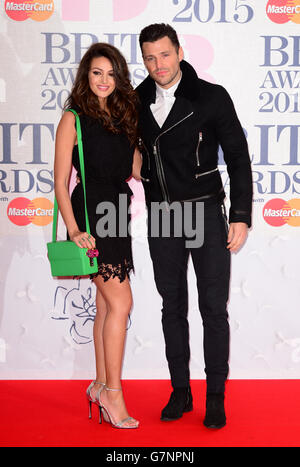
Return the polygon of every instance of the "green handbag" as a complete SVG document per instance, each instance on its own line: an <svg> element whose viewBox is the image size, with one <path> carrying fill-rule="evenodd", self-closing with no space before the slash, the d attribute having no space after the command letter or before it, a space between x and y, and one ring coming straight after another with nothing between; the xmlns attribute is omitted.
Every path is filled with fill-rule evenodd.
<svg viewBox="0 0 300 467"><path fill-rule="evenodd" d="M58 207L56 198L54 196L54 210L52 236L52 242L47 243L48 257L51 267L51 274L56 277L65 276L82 276L97 273L98 269L97 258L92 254L90 258L87 253L94 250L78 247L74 242L69 240L63 241L56 241L57 231L57 227ZM68 109L75 115L76 121L76 126L81 176L83 187L85 211L86 231L90 235L90 227L88 217L86 201L85 172L84 167L83 150L81 129L79 115L72 109Z"/></svg>

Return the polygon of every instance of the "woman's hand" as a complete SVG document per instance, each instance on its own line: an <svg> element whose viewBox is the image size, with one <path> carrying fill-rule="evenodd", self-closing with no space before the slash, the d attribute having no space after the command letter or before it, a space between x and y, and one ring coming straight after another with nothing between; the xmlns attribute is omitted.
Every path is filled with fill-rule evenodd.
<svg viewBox="0 0 300 467"><path fill-rule="evenodd" d="M74 242L75 244L81 248L95 249L96 245L95 238L91 235L86 232L82 232L78 230L71 234L70 235L70 240Z"/></svg>

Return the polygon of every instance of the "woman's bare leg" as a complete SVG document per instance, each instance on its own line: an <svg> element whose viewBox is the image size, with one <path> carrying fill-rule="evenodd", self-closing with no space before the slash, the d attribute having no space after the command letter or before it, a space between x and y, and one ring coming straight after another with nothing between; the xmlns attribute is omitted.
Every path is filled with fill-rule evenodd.
<svg viewBox="0 0 300 467"><path fill-rule="evenodd" d="M106 383L106 376L105 361L103 339L103 328L107 312L107 308L106 303L99 289L97 287L96 292L96 314L94 322L93 333L95 354L96 372L96 376L95 381L97 382L91 389L91 397L95 399L99 390L102 389L102 385L98 383Z"/></svg>
<svg viewBox="0 0 300 467"><path fill-rule="evenodd" d="M101 276L97 276L94 281L106 305L106 311L103 323L102 328L106 384L108 388L117 389L121 389L121 375L127 324L132 304L132 298L130 285L127 277L122 283L118 278L111 278L105 282ZM116 423L128 417L128 413L126 407L122 391L102 391L101 396L101 400L107 407ZM99 368L100 374L103 375L103 371ZM129 426L133 422L128 422ZM101 298L99 298L101 307ZM96 348L100 348L100 344ZM96 341L99 343L100 339Z"/></svg>
<svg viewBox="0 0 300 467"><path fill-rule="evenodd" d="M103 333L103 328L107 313L107 308L106 303L99 289L97 287L96 296L96 305L97 311L94 323L93 333L94 341L95 354L96 364L96 381L106 383L105 357L104 356Z"/></svg>

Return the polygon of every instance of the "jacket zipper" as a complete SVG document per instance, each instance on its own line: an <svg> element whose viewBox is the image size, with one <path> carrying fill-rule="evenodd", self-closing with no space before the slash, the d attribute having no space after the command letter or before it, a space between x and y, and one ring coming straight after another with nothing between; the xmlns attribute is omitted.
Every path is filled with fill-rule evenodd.
<svg viewBox="0 0 300 467"><path fill-rule="evenodd" d="M202 132L199 132L198 142L196 150L196 157L197 167L200 167L199 152L200 141L201 143L202 141Z"/></svg>
<svg viewBox="0 0 300 467"><path fill-rule="evenodd" d="M161 159L159 154L158 153L158 148L155 144L153 147L153 151L155 158L157 173L163 195L164 200L169 203L170 201L169 195L167 187L163 169Z"/></svg>
<svg viewBox="0 0 300 467"><path fill-rule="evenodd" d="M222 212L222 216L224 220L225 225L225 229L228 236L229 230L228 226L228 222L225 206L223 202L221 205Z"/></svg>
<svg viewBox="0 0 300 467"><path fill-rule="evenodd" d="M198 142L196 150L196 159L197 167L200 168L200 167L199 148L200 144L203 140L203 136L202 132L199 132ZM218 168L216 168L214 169L200 174L196 174L195 177L196 179L200 177L214 172L218 170Z"/></svg>
<svg viewBox="0 0 300 467"><path fill-rule="evenodd" d="M160 134L161 135L158 135L154 142L153 149L153 153L154 153L157 170L157 174L158 176L161 188L164 199L167 203L170 203L170 199L167 186L163 167L159 150L159 143L158 141L160 137L188 118L192 115L193 115L193 111L191 113Z"/></svg>
<svg viewBox="0 0 300 467"><path fill-rule="evenodd" d="M218 168L214 168L216 169L213 169L209 171L199 174L196 174L195 177L196 179L205 175L218 171Z"/></svg>
<svg viewBox="0 0 300 467"><path fill-rule="evenodd" d="M150 173L150 156L147 148L141 137L139 137L139 142L142 147L143 145L143 147L145 150L147 154L148 162L148 169Z"/></svg>

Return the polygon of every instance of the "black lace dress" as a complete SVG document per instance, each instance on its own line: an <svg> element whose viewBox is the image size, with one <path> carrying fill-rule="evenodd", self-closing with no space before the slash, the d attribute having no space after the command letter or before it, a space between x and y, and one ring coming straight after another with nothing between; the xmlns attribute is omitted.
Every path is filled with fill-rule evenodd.
<svg viewBox="0 0 300 467"><path fill-rule="evenodd" d="M126 136L122 134L115 134L105 129L100 121L85 115L80 115L84 157L87 201L87 207L91 233L96 238L96 247L99 251L98 262L98 273L91 275L91 279L100 274L106 280L116 277L122 282L129 274L133 267L130 231L129 232L130 218L129 208L132 192L126 181L131 176L134 148L130 144ZM75 218L80 231L86 231L84 209L83 186L79 182L74 189L71 198ZM81 178L78 149L77 144L73 149L72 163Z"/></svg>

